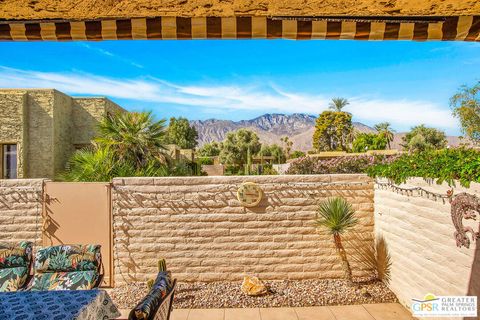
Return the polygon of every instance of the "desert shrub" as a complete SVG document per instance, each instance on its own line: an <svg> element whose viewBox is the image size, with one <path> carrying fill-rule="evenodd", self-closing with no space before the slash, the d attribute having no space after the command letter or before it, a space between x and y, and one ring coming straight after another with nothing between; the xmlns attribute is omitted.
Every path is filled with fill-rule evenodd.
<svg viewBox="0 0 480 320"><path fill-rule="evenodd" d="M354 173L366 173L368 168L376 164L391 162L397 156L369 155L360 155L358 156L343 156L326 159L311 157L305 157L299 158L293 161L286 173L289 174L331 174Z"/></svg>
<svg viewBox="0 0 480 320"><path fill-rule="evenodd" d="M433 150L404 154L393 161L389 163L378 163L368 168L367 173L373 177L383 177L387 178L395 183L404 183L408 178L415 177L420 177L434 180L438 183L446 182L450 185L455 185L455 180L459 180L461 185L467 187L473 182L480 182L480 151L472 149L462 148L450 148L452 149Z"/></svg>
<svg viewBox="0 0 480 320"><path fill-rule="evenodd" d="M388 144L388 141L385 134L381 133L380 134L374 133L359 133L355 139L352 144L352 152L364 152L368 150L385 150Z"/></svg>
<svg viewBox="0 0 480 320"><path fill-rule="evenodd" d="M446 147L447 145L446 135L443 131L433 128L426 127L425 125L414 126L402 139L403 141L402 147L403 145L404 150L415 151L438 150Z"/></svg>

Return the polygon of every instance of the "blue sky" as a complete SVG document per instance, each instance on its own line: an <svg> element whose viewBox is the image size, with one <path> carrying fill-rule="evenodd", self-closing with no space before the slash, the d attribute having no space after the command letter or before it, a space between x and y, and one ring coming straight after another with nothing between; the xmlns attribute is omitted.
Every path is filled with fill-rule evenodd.
<svg viewBox="0 0 480 320"><path fill-rule="evenodd" d="M317 114L328 107L331 97L344 97L350 100L348 111L352 112L355 120L369 125L388 120L399 132L421 123L444 129L449 134L460 134L457 121L452 118L448 100L462 84L472 84L480 79L480 44L461 42L368 42L356 41L224 40L220 41L116 41L94 42L36 42L0 43L0 87L51 87L75 96L106 96L129 110L153 110L158 117L184 116L190 119L216 118L237 120L253 118L268 112L285 113L299 112Z"/></svg>

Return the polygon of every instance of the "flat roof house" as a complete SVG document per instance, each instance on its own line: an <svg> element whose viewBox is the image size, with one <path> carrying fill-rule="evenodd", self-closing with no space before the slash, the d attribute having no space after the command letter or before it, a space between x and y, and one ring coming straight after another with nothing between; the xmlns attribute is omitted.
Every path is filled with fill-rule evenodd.
<svg viewBox="0 0 480 320"><path fill-rule="evenodd" d="M0 179L27 178L53 178L64 169L68 159L75 150L90 144L92 139L95 135L99 121L108 114L112 114L126 111L105 97L71 97L54 89L0 89Z"/></svg>

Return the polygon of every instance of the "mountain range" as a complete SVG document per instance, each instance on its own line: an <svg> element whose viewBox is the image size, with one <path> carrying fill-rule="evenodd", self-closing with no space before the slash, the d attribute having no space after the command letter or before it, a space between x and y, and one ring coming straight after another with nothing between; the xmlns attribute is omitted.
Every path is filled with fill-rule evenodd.
<svg viewBox="0 0 480 320"><path fill-rule="evenodd" d="M257 133L262 143L271 144L275 143L281 145L281 138L287 136L293 143L292 150L296 150L307 151L312 149L312 139L316 117L311 115L296 113L291 115L281 114L265 114L254 119L237 121L212 119L204 120L194 120L189 122L198 130L199 139L199 146L214 141L223 141L228 132L234 131L242 128L251 129ZM361 132L369 133L376 132L373 128L359 122L353 122L354 128ZM392 145L392 149L401 149L400 144L405 133L396 133ZM458 145L460 141L459 137L449 136L447 138L449 145L454 146Z"/></svg>

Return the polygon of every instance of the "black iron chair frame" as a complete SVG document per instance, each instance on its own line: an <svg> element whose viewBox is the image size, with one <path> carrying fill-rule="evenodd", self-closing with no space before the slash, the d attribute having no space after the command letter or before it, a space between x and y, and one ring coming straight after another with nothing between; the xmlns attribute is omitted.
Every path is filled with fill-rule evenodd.
<svg viewBox="0 0 480 320"><path fill-rule="evenodd" d="M176 287L176 279L175 279L170 290L167 295L163 298L156 309L152 311L148 318L145 320L170 320L171 314L173 309L173 305ZM131 309L128 319L137 319L135 315L135 309Z"/></svg>

